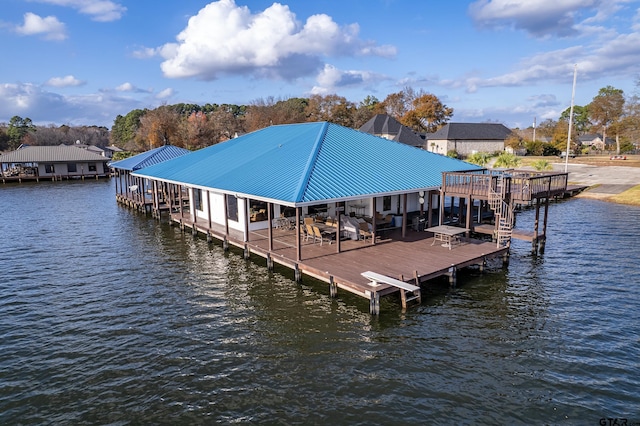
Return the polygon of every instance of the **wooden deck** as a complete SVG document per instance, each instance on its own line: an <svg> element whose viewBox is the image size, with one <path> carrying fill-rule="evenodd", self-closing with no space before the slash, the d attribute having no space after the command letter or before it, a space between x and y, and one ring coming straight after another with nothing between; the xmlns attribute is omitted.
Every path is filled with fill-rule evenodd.
<svg viewBox="0 0 640 426"><path fill-rule="evenodd" d="M375 243L349 240L340 241L340 253L334 240L332 244L302 241L301 261L296 260L297 255L295 230L272 229L272 249L269 250L268 230L253 231L247 243L241 240L241 233L232 231L226 237L222 226L214 225L210 228L204 223L193 224L187 215L172 214L171 221L206 235L208 239L222 240L224 245L233 245L244 250L247 258L251 253L265 258L269 268L274 262L296 271L296 279L301 279L301 273L330 284L331 295L336 296L338 288L371 300L373 314L376 298L400 291L397 287L384 284L373 286L360 273L371 271L418 285L435 278L447 276L451 283L455 284L457 270L474 265L483 268L487 260L494 258L507 258L508 247L497 248L495 243L471 239L463 239L463 243L451 250L438 244L432 246L433 236L430 232L406 230L406 236L403 240L400 229L389 230L382 233Z"/></svg>

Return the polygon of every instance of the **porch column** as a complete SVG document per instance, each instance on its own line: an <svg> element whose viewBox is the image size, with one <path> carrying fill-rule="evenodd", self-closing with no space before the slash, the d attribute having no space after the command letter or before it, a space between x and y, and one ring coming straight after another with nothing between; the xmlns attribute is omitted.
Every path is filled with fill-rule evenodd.
<svg viewBox="0 0 640 426"><path fill-rule="evenodd" d="M444 216L445 212L444 208L445 198L443 190L440 190L440 196L439 215L439 225L442 225L444 221Z"/></svg>
<svg viewBox="0 0 640 426"><path fill-rule="evenodd" d="M244 216L244 242L248 242L250 240L249 235L249 221L250 217L249 212L249 200L248 198L244 198L244 210L243 208Z"/></svg>
<svg viewBox="0 0 640 426"><path fill-rule="evenodd" d="M341 237L340 239L341 234L340 232L341 224L340 220L341 214L340 207L338 202L335 203L336 217L336 244L337 248L335 252L340 253L341 249Z"/></svg>
<svg viewBox="0 0 640 426"><path fill-rule="evenodd" d="M272 212L273 204L269 202L268 204L267 202L267 209L268 231L268 250L270 253L273 249L273 231L272 220L273 216Z"/></svg>
<svg viewBox="0 0 640 426"><path fill-rule="evenodd" d="M376 197L372 197L372 212L373 210L372 217L372 245L375 245L375 243L377 235L376 216L377 212L376 201Z"/></svg>
<svg viewBox="0 0 640 426"><path fill-rule="evenodd" d="M225 192L225 194L223 194L223 211L224 217L225 231L225 235L228 239L229 235L229 231L228 208L228 196Z"/></svg>
<svg viewBox="0 0 640 426"><path fill-rule="evenodd" d="M401 224L402 232L402 236L403 240L406 236L407 218L407 195L406 193L402 195L403 197L402 219L402 226Z"/></svg>
<svg viewBox="0 0 640 426"><path fill-rule="evenodd" d="M297 262L302 260L301 251L301 238L300 231L301 223L300 225L301 213L301 207L296 207L296 258Z"/></svg>
<svg viewBox="0 0 640 426"><path fill-rule="evenodd" d="M212 227L211 207L210 200L210 193L207 189L206 193L207 207L208 227L210 231Z"/></svg>
<svg viewBox="0 0 640 426"><path fill-rule="evenodd" d="M472 220L472 210L473 202L472 195L469 195L468 201L467 201L466 222L466 228L471 230L473 221ZM466 233L466 237L470 237L470 231L469 231L467 232Z"/></svg>

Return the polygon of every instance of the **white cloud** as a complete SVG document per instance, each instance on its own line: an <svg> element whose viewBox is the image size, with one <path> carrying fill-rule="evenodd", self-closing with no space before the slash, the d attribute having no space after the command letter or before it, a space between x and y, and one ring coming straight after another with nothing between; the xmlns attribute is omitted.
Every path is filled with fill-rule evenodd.
<svg viewBox="0 0 640 426"><path fill-rule="evenodd" d="M167 99L174 95L174 90L171 88L166 88L158 93L155 97L158 99L162 100L163 99Z"/></svg>
<svg viewBox="0 0 640 426"><path fill-rule="evenodd" d="M106 0L31 0L37 2L51 4L66 7L70 7L77 10L83 14L90 15L93 20L103 22L114 21L120 19L127 9L117 2Z"/></svg>
<svg viewBox="0 0 640 426"><path fill-rule="evenodd" d="M157 55L158 54L157 50L153 48L142 47L133 51L132 54L133 57L139 59L145 59L153 57Z"/></svg>
<svg viewBox="0 0 640 426"><path fill-rule="evenodd" d="M131 92L136 90L135 86L128 82L126 82L116 87L115 91L127 92Z"/></svg>
<svg viewBox="0 0 640 426"><path fill-rule="evenodd" d="M16 32L23 35L41 35L48 40L63 40L67 38L65 24L61 22L54 16L48 16L43 18L31 12L24 13L24 25L16 27Z"/></svg>
<svg viewBox="0 0 640 426"><path fill-rule="evenodd" d="M111 126L115 117L118 113L125 114L134 109L147 107L151 104L158 103L149 99L141 101L134 99L115 96L108 93L102 93L67 96L44 90L40 86L28 83L0 84L0 122L8 122L10 118L16 115L31 118L35 124L42 125L53 123L61 124L82 125L86 124Z"/></svg>
<svg viewBox="0 0 640 426"><path fill-rule="evenodd" d="M318 74L317 78L318 86L314 86L311 91L312 94L323 94L334 93L339 88L362 85L380 81L387 78L381 75L366 71L348 70L347 71L341 70L329 64L325 64L324 69Z"/></svg>
<svg viewBox="0 0 640 426"><path fill-rule="evenodd" d="M177 42L163 45L156 50L166 60L160 65L165 76L172 78L187 78L191 77L207 80L215 79L224 74L243 74L261 77L290 80L314 74L323 68L321 57L336 55L376 55L393 56L395 48L388 46L377 46L372 41L365 42L358 39L359 28L357 24L341 27L330 17L324 14L313 15L303 23L298 22L294 13L285 5L275 3L263 11L254 14L245 6L237 6L233 0L220 0L209 4L188 20L188 25L177 37Z"/></svg>
<svg viewBox="0 0 640 426"><path fill-rule="evenodd" d="M546 37L554 34L562 36L573 35L577 33L575 25L580 16L580 12L587 10L593 10L598 14L598 8L602 9L604 5L623 2L627 0L538 0L534 1L528 0L477 0L469 6L469 12L471 16L478 25L486 27L495 27L510 26L524 30L537 37Z"/></svg>
<svg viewBox="0 0 640 426"><path fill-rule="evenodd" d="M637 75L637 65L640 61L640 33L635 32L628 34L622 34L610 39L604 44L596 41L591 45L577 45L566 48L544 52L524 59L516 64L515 70L493 77L485 78L475 75L455 80L443 80L439 82L444 87L455 88L465 87L468 93L473 93L484 87L513 87L531 85L542 85L552 83L570 83L573 75L574 64L578 65L578 75L581 81L588 81L614 77L632 79Z"/></svg>
<svg viewBox="0 0 640 426"><path fill-rule="evenodd" d="M49 86L58 87L63 87L80 86L86 83L81 80L77 79L72 75L68 75L63 77L54 77L48 80L45 84Z"/></svg>

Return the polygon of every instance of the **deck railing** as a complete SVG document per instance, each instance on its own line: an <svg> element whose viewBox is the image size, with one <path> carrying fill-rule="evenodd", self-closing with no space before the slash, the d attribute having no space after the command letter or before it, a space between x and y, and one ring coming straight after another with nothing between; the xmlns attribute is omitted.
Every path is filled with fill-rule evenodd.
<svg viewBox="0 0 640 426"><path fill-rule="evenodd" d="M568 173L550 173L530 171L508 170L482 170L470 172L443 172L443 180L442 189L446 194L457 196L488 197L490 189L496 190L498 176L502 176L506 194L510 195L512 200L526 202L539 198L550 197L561 194L567 189Z"/></svg>

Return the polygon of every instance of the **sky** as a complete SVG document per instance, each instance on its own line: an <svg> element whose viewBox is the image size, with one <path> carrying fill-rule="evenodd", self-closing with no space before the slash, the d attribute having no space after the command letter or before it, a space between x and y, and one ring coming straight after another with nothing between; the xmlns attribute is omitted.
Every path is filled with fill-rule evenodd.
<svg viewBox="0 0 640 426"><path fill-rule="evenodd" d="M0 124L17 115L40 125L94 125L111 127L115 118L133 110L177 103L248 105L259 100L337 94L357 104L370 95L380 100L407 87L436 95L444 105L453 108L452 122L500 122L511 128L525 128L549 118L555 120L572 104L587 105L603 87L612 86L628 95L637 94L640 71L640 0L283 0L279 3L259 0L3 0L0 15Z"/></svg>

